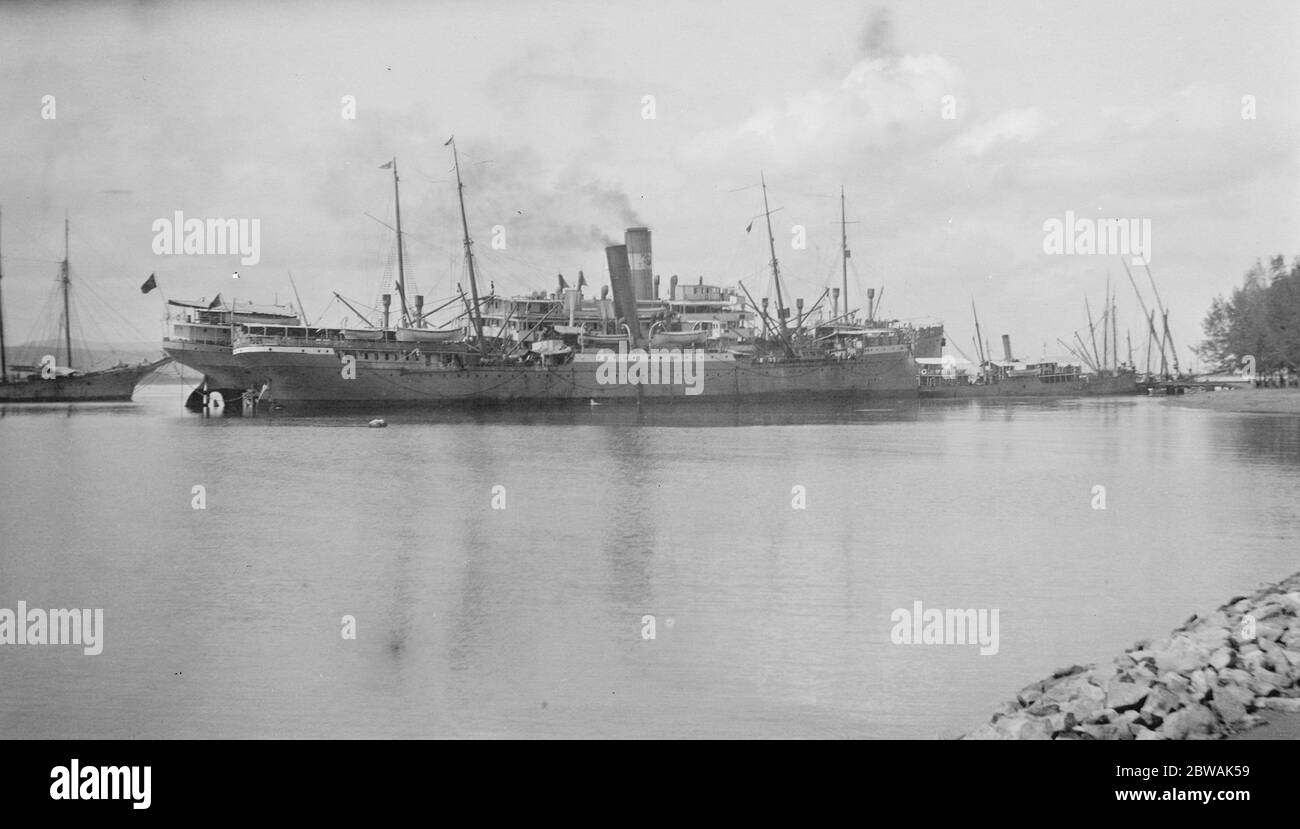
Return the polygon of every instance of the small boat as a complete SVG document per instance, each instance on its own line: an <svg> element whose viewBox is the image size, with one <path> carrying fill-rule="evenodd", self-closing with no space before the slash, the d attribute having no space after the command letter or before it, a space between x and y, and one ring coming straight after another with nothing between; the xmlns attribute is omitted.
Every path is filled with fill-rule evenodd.
<svg viewBox="0 0 1300 829"><path fill-rule="evenodd" d="M572 353L572 348L566 344L561 340L541 340L531 344L531 350L538 355L545 357L555 357L567 355Z"/></svg>
<svg viewBox="0 0 1300 829"><path fill-rule="evenodd" d="M622 344L630 348L632 343L632 336L631 331L625 323L623 333L616 334L587 333L579 335L579 346L585 348L591 347L598 348L615 348Z"/></svg>
<svg viewBox="0 0 1300 829"><path fill-rule="evenodd" d="M444 329L399 328L395 329L397 342L416 343L453 342L464 339L466 333L464 328Z"/></svg>
<svg viewBox="0 0 1300 829"><path fill-rule="evenodd" d="M382 341L386 332L382 329L342 329L341 333L344 339L370 341Z"/></svg>
<svg viewBox="0 0 1300 829"><path fill-rule="evenodd" d="M688 331L669 331L659 330L652 333L650 342L651 346L660 348L698 346L705 345L709 337L709 329L697 329Z"/></svg>

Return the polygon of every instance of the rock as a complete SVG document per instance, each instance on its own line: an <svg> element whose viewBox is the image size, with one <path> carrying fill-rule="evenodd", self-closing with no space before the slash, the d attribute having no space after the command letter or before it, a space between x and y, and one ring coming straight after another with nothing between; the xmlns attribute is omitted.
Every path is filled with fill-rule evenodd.
<svg viewBox="0 0 1300 829"><path fill-rule="evenodd" d="M1180 674L1169 672L1160 675L1157 681L1171 691L1177 694L1184 694L1188 692L1190 685L1188 678Z"/></svg>
<svg viewBox="0 0 1300 829"><path fill-rule="evenodd" d="M1044 720L1036 719L1031 719L1025 723L1023 728L1021 728L1016 738L1019 740L1046 740L1051 739L1052 733L1049 726Z"/></svg>
<svg viewBox="0 0 1300 829"><path fill-rule="evenodd" d="M1096 740L1115 740L1120 739L1119 729L1116 725L1108 724L1085 724L1078 727L1078 731Z"/></svg>
<svg viewBox="0 0 1300 829"><path fill-rule="evenodd" d="M1300 698L1292 698L1272 697L1264 698L1262 697L1255 700L1257 706L1261 708L1292 713L1300 713Z"/></svg>
<svg viewBox="0 0 1300 829"><path fill-rule="evenodd" d="M1224 626L1212 626L1198 629L1189 633L1188 637L1206 652L1210 652L1226 644L1229 638L1229 632Z"/></svg>
<svg viewBox="0 0 1300 829"><path fill-rule="evenodd" d="M1167 648L1156 653L1155 658L1157 669L1161 672L1171 671L1177 673L1188 674L1208 663L1208 649L1203 648L1186 636L1177 636Z"/></svg>
<svg viewBox="0 0 1300 829"><path fill-rule="evenodd" d="M1265 658L1264 665L1280 673L1289 673L1291 664L1286 651L1273 641L1263 638L1257 640Z"/></svg>
<svg viewBox="0 0 1300 829"><path fill-rule="evenodd" d="M1107 707L1117 712L1140 708L1149 693L1150 687L1149 683L1124 682L1113 679L1107 684L1105 702Z"/></svg>
<svg viewBox="0 0 1300 829"><path fill-rule="evenodd" d="M1066 668L1058 668L1052 675L1051 679L1059 679L1085 672L1093 666L1082 666L1077 664Z"/></svg>
<svg viewBox="0 0 1300 829"><path fill-rule="evenodd" d="M1017 700L1021 706L1028 707L1038 700L1043 695L1044 683L1041 681L1026 687L1017 693Z"/></svg>
<svg viewBox="0 0 1300 829"><path fill-rule="evenodd" d="M963 736L961 739L970 740L1008 740L1012 738L1002 731L989 724L984 724L969 734Z"/></svg>
<svg viewBox="0 0 1300 829"><path fill-rule="evenodd" d="M1081 682L1075 688L1076 693L1073 697L1061 703L1061 710L1074 715L1076 721L1081 722L1087 720L1089 716L1105 708L1105 691L1089 682Z"/></svg>
<svg viewBox="0 0 1300 829"><path fill-rule="evenodd" d="M1045 718L1047 724L1050 732L1054 734L1059 732L1071 730L1076 726L1077 722L1073 714L1068 712L1059 712Z"/></svg>
<svg viewBox="0 0 1300 829"><path fill-rule="evenodd" d="M1287 688L1290 684L1287 678L1283 675L1260 666L1253 673L1249 674L1249 680L1244 684L1253 693L1258 696L1270 696Z"/></svg>
<svg viewBox="0 0 1300 829"><path fill-rule="evenodd" d="M1168 738L1156 731L1151 730L1139 724L1134 724L1131 728L1134 735L1134 739L1139 741L1146 740L1164 740Z"/></svg>
<svg viewBox="0 0 1300 829"><path fill-rule="evenodd" d="M1189 678L1189 690L1188 694L1191 701L1199 701L1205 698L1208 694L1215 680L1207 676L1207 670L1196 670L1192 672Z"/></svg>
<svg viewBox="0 0 1300 829"><path fill-rule="evenodd" d="M1211 707L1225 724L1234 725L1245 718L1254 702L1253 694L1247 689L1243 689L1237 686L1220 686L1215 689L1210 703Z"/></svg>
<svg viewBox="0 0 1300 829"><path fill-rule="evenodd" d="M1249 611L1249 615L1252 615L1258 622L1275 617L1282 613L1282 606L1278 603L1270 601L1260 605Z"/></svg>
<svg viewBox="0 0 1300 829"><path fill-rule="evenodd" d="M1146 681L1147 684L1156 679L1157 674L1154 668L1154 661L1148 661L1137 665L1128 672L1129 676L1136 682Z"/></svg>
<svg viewBox="0 0 1300 829"><path fill-rule="evenodd" d="M1180 696L1169 689L1159 685L1151 686L1149 694L1140 710L1142 714L1150 716L1162 721L1169 713L1183 705L1183 700Z"/></svg>
<svg viewBox="0 0 1300 829"><path fill-rule="evenodd" d="M1228 647L1219 647L1210 655L1210 665L1220 671L1229 666L1233 659L1233 653Z"/></svg>
<svg viewBox="0 0 1300 829"><path fill-rule="evenodd" d="M1268 660L1266 654L1255 645L1251 645L1256 649L1249 651L1244 648L1238 652L1238 657L1237 662L1240 667L1253 673L1255 671L1262 668Z"/></svg>
<svg viewBox="0 0 1300 829"><path fill-rule="evenodd" d="M1256 627L1256 639L1267 639L1273 642L1279 642L1288 630L1274 621L1259 622Z"/></svg>
<svg viewBox="0 0 1300 829"><path fill-rule="evenodd" d="M1162 722L1158 732L1168 739L1187 739L1212 733L1217 723L1215 715L1210 709L1198 704L1192 704L1173 712Z"/></svg>

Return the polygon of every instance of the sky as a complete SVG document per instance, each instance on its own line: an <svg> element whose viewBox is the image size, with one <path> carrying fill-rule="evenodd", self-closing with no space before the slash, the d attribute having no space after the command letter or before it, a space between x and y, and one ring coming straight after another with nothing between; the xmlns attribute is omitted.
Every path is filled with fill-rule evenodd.
<svg viewBox="0 0 1300 829"><path fill-rule="evenodd" d="M1111 281L1122 339L1129 330L1141 363L1143 322L1119 255L1047 253L1045 223L1079 217L1150 221L1151 268L1185 364L1213 296L1229 293L1256 259L1300 253L1300 3L1112 2L682 2L216 2L205 3L9 3L0 5L0 192L6 338L12 342L53 330L43 321L63 254L62 218L69 216L79 319L89 337L125 341L161 337L162 296L289 302L292 276L309 317L331 325L355 314L331 299L336 291L365 311L394 276L393 180L382 164L397 158L409 279L431 306L468 288L449 136L460 152L470 230L482 283L508 295L555 288L557 274L607 285L604 250L634 224L652 228L655 272L773 294L759 180L765 177L785 293L811 302L840 279L840 187L847 194L850 304L875 286L884 318L946 323L950 341L971 354L971 302L989 338L1009 333L1018 356L1061 355L1057 340L1088 333L1084 298L1098 314ZM247 266L235 255L155 254L155 221L184 217L259 220L260 260ZM138 286L153 272L163 292L142 296ZM1135 271L1148 306L1155 307L1145 269Z"/></svg>

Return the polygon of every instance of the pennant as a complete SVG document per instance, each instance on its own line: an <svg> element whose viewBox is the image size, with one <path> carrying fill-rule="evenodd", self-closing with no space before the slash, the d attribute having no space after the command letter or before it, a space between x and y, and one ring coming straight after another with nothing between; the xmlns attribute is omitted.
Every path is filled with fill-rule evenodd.
<svg viewBox="0 0 1300 829"><path fill-rule="evenodd" d="M380 165L382 166L378 169L393 169L395 162L395 158L384 165Z"/></svg>
<svg viewBox="0 0 1300 829"><path fill-rule="evenodd" d="M222 300L220 292L218 293L214 299L208 307L212 309L218 308L221 304Z"/></svg>
<svg viewBox="0 0 1300 829"><path fill-rule="evenodd" d="M747 233L751 232L753 224L752 220L746 228L746 233Z"/></svg>
<svg viewBox="0 0 1300 829"><path fill-rule="evenodd" d="M142 284L140 289L142 294L147 294L157 287L155 275L151 273L150 277Z"/></svg>
<svg viewBox="0 0 1300 829"><path fill-rule="evenodd" d="M454 135L448 139L444 144L444 146L447 146L451 144L454 140Z"/></svg>

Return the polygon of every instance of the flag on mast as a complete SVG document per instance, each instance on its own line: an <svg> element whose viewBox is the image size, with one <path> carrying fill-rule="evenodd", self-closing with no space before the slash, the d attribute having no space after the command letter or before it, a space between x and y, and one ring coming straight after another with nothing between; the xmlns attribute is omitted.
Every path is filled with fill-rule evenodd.
<svg viewBox="0 0 1300 829"><path fill-rule="evenodd" d="M382 166L378 169L393 169L395 162L395 158L384 165L380 165Z"/></svg>
<svg viewBox="0 0 1300 829"><path fill-rule="evenodd" d="M157 287L155 275L151 273L150 277L142 284L140 289L143 294L147 294Z"/></svg>

